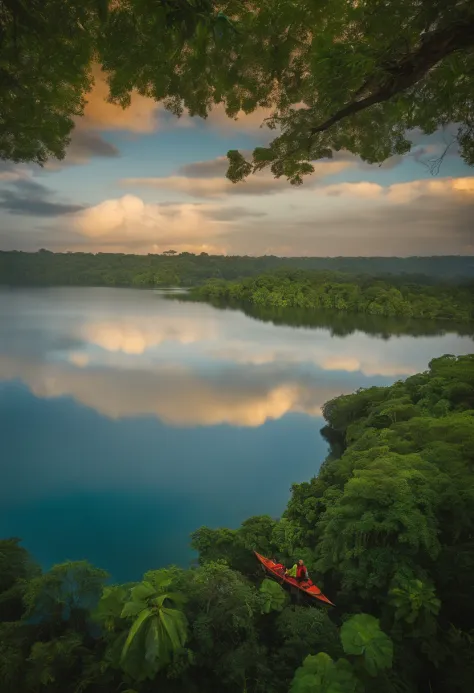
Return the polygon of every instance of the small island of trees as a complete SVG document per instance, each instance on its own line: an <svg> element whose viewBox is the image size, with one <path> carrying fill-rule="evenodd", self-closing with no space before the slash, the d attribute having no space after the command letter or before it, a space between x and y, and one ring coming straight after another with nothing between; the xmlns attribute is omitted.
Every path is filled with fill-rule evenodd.
<svg viewBox="0 0 474 693"><path fill-rule="evenodd" d="M409 281L391 281L369 277L331 276L326 273L308 272L287 272L283 271L234 282L214 280L206 282L192 291L191 297L214 302L234 302L264 307L338 311L352 313L363 313L375 316L418 318L470 322L474 320L474 286L471 282L461 286L431 285L418 285Z"/></svg>

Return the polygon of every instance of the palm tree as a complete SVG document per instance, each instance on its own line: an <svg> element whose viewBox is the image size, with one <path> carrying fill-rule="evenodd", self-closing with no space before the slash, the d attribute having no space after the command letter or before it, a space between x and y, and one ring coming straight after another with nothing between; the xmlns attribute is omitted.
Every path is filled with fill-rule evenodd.
<svg viewBox="0 0 474 693"><path fill-rule="evenodd" d="M187 622L184 613L177 607L185 601L181 594L164 591L171 581L165 570L147 574L147 579L131 589L129 599L125 602L121 614L122 618L134 618L122 649L120 661L124 670L134 676L140 674L139 678L153 677L162 668L170 663L176 653L183 649L187 636Z"/></svg>

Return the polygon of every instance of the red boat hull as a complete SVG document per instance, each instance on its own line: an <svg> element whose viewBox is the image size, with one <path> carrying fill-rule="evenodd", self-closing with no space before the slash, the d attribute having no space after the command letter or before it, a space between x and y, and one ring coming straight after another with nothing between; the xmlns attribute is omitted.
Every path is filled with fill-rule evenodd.
<svg viewBox="0 0 474 693"><path fill-rule="evenodd" d="M332 606L335 606L321 591L311 580L300 583L294 578L286 576L284 568L267 558L254 551L256 557L268 573L279 581L297 589L310 597L323 602Z"/></svg>

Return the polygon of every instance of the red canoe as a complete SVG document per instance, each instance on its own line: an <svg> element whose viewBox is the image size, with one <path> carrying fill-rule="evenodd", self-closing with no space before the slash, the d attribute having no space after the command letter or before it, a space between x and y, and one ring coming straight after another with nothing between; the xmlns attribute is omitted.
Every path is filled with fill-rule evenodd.
<svg viewBox="0 0 474 693"><path fill-rule="evenodd" d="M263 556L256 552L254 552L257 558L268 573L279 581L298 589L308 596L333 606L335 606L321 591L311 580L300 583L295 578L286 576L284 568L277 564L273 561Z"/></svg>

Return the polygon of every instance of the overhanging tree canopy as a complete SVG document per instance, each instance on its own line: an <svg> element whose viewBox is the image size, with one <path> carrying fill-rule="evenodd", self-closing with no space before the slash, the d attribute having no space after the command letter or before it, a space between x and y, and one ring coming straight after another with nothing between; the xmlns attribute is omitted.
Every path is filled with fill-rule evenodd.
<svg viewBox="0 0 474 693"><path fill-rule="evenodd" d="M468 164L474 164L474 2L470 0L332 0L261 0L257 3L234 0L215 3L210 0L121 0L110 5L107 23L97 32L90 26L94 49L88 53L100 61L110 76L111 100L127 107L132 89L164 103L177 116L187 109L191 115L206 116L214 105L222 102L229 117L264 106L273 112L266 124L281 131L268 148L257 148L250 163L236 151L229 152L229 178L234 182L268 166L276 177L285 176L293 183L302 183L302 176L312 171L311 160L332 156L333 151L348 150L370 163L381 162L392 155L407 153L412 145L405 134L416 127L426 134L450 123L459 124L458 139L461 155ZM83 79L70 82L77 100L87 86ZM2 146L0 153L4 158L13 158L14 149ZM65 98L61 102L62 109L76 114ZM50 80L60 77L62 60ZM54 7L59 0L47 0L44 6ZM49 147L50 154L57 156L60 148ZM26 147L22 161L30 155Z"/></svg>
<svg viewBox="0 0 474 693"><path fill-rule="evenodd" d="M141 23L148 15L168 26L178 26L183 43L194 32L198 15L196 8L201 3L204 11L210 4L207 0L139 2L100 0L0 0L0 159L21 162L32 162L42 166L49 158L63 159L74 127L74 120L83 115L87 94L93 86L92 65L100 60L99 49L100 36L110 17L109 30L105 34L107 42L114 44L117 19L130 4L135 22ZM135 41L133 32L126 38L124 47L130 51L130 41ZM160 7L167 8L164 15L159 13Z"/></svg>
<svg viewBox="0 0 474 693"><path fill-rule="evenodd" d="M107 0L11 0L0 0L0 158L17 162L33 162L42 165L50 158L62 159L70 139L69 135L74 125L73 117L82 115L85 102L84 97L92 85L90 65L95 53L100 23L106 19Z"/></svg>

